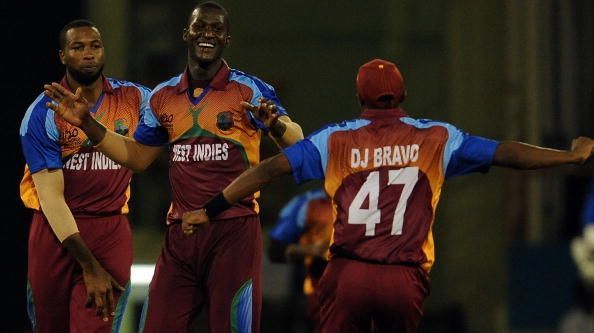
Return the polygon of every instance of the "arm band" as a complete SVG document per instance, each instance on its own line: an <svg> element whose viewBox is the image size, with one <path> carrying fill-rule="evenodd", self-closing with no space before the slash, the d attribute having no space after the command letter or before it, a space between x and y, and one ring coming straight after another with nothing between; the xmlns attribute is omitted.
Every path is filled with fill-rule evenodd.
<svg viewBox="0 0 594 333"><path fill-rule="evenodd" d="M218 215L232 206L225 198L222 192L221 192L205 204L204 209L207 215L211 220Z"/></svg>

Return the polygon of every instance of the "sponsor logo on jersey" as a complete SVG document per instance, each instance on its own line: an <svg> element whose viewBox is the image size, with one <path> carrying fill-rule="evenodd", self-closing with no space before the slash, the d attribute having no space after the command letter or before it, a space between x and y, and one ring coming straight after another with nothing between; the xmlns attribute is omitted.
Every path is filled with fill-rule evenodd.
<svg viewBox="0 0 594 333"><path fill-rule="evenodd" d="M71 147L73 146L77 146L81 145L82 141L82 139L78 137L80 133L78 129L74 127L72 127L64 130L60 135L61 136L60 141L61 141L63 146Z"/></svg>

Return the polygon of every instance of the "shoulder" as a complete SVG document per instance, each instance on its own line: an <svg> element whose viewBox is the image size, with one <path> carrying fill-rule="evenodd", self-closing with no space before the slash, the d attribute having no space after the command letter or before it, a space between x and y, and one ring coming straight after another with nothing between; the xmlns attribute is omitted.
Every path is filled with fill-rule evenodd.
<svg viewBox="0 0 594 333"><path fill-rule="evenodd" d="M116 94L121 94L125 98L132 98L136 101L142 101L147 99L150 94L151 90L147 87L141 84L129 81L124 80L120 80L112 78L107 78L107 79L113 90Z"/></svg>
<svg viewBox="0 0 594 333"><path fill-rule="evenodd" d="M179 74L175 76L174 76L169 79L158 84L152 90L150 94L151 99L156 96L163 96L169 93L181 83L183 74Z"/></svg>
<svg viewBox="0 0 594 333"><path fill-rule="evenodd" d="M322 136L327 136L335 132L345 131L356 130L365 126L371 123L371 121L366 119L353 119L335 123L329 123L310 134L307 138L312 138Z"/></svg>
<svg viewBox="0 0 594 333"><path fill-rule="evenodd" d="M458 131L457 127L447 122L430 119L425 118L417 119L410 117L403 117L399 119L401 122L412 126L421 129L437 127L443 128L449 131L455 130Z"/></svg>
<svg viewBox="0 0 594 333"><path fill-rule="evenodd" d="M273 90L273 87L258 77L244 72L236 69L231 69L229 76L229 81L233 81L249 86L250 88L257 89L261 91L268 90Z"/></svg>
<svg viewBox="0 0 594 333"><path fill-rule="evenodd" d="M41 126L45 127L47 121L53 121L54 111L46 107L46 103L51 101L50 98L41 93L36 98L29 106L26 111L21 123L20 131L20 135L23 136L27 133L31 125Z"/></svg>

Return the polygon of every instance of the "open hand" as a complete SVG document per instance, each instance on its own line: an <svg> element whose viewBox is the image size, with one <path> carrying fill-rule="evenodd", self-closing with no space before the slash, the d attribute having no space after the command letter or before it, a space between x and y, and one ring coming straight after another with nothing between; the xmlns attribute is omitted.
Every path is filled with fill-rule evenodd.
<svg viewBox="0 0 594 333"><path fill-rule="evenodd" d="M47 107L53 110L65 120L74 126L81 127L85 120L90 117L90 103L81 94L83 90L79 87L74 94L60 84L53 82L55 83L44 85L44 94L53 100L56 103L46 103Z"/></svg>
<svg viewBox="0 0 594 333"><path fill-rule="evenodd" d="M96 309L96 315L101 316L104 321L108 321L110 316L114 316L117 304L114 297L114 290L121 292L125 290L116 280L97 263L87 269L83 269L83 278L87 292L86 306L89 307L94 304Z"/></svg>
<svg viewBox="0 0 594 333"><path fill-rule="evenodd" d="M192 211L185 212L182 217L182 228L183 232L187 235L191 235L200 225L204 225L208 223L209 219L204 209L201 209Z"/></svg>

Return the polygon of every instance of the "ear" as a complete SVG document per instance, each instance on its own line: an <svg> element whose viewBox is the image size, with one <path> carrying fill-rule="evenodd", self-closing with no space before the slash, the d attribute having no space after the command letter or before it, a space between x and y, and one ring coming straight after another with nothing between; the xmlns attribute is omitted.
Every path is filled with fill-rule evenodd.
<svg viewBox="0 0 594 333"><path fill-rule="evenodd" d="M188 40L188 29L186 28L184 28L182 34L182 38L184 42L187 42Z"/></svg>
<svg viewBox="0 0 594 333"><path fill-rule="evenodd" d="M226 47L230 46L231 42L231 35L229 34L227 34L225 41L225 47Z"/></svg>
<svg viewBox="0 0 594 333"><path fill-rule="evenodd" d="M64 66L65 64L65 54L63 50L59 50L59 55L60 61Z"/></svg>

